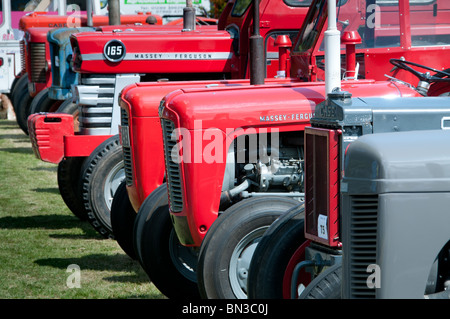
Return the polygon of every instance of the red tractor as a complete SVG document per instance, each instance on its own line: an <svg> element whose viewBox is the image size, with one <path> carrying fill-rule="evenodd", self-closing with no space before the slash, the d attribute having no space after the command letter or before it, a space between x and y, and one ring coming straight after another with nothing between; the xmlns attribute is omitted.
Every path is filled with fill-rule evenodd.
<svg viewBox="0 0 450 319"><path fill-rule="evenodd" d="M30 113L30 109L36 108L32 104L53 103L48 109L55 111L61 103L60 101L52 101L48 96L48 89L52 84L50 49L47 39L47 35L48 31L54 28L67 28L68 24L79 27L88 25L88 19L86 14L74 16L72 15L54 15L43 12L33 12L20 19L19 28L25 32L23 46L23 50L26 76L22 76L23 79L17 82L17 88L12 102L17 116L17 122L23 131L28 135L27 118ZM151 15L138 14L136 15L122 15L120 18L123 24L148 24L162 23L162 18ZM108 25L108 16L93 15L90 24L94 27Z"/></svg>
<svg viewBox="0 0 450 319"><path fill-rule="evenodd" d="M79 132L75 131L70 114L37 114L29 118L30 135L36 155L43 160L59 164L58 178L61 194L76 215L87 217L98 231L107 238L112 236L110 210L113 194L124 176L122 151L118 140L120 113L117 101L121 90L128 85L138 82L153 82L163 86L166 80L197 80L244 79L249 77L249 30L253 22L251 1L238 0L229 2L218 23L218 27L212 26L193 27L189 29L171 26L165 26L151 31L140 28L133 30L118 29L79 33L71 36L73 52L73 69L80 74L80 84L73 87L73 96L80 110L79 123ZM265 73L270 77L276 76L279 71L276 38L280 33L294 37L307 11L309 2L291 2L263 0L260 5L262 9L258 18L262 21L261 36L265 40L266 56L262 62L267 64ZM169 91L159 94L160 99ZM135 202L143 201L146 195ZM52 132L49 136L43 132ZM162 159L160 165L163 173Z"/></svg>
<svg viewBox="0 0 450 319"><path fill-rule="evenodd" d="M265 231L283 212L302 201L304 189L303 134L317 104L325 100L326 94L332 92L326 83L289 84L285 83L238 87L182 89L172 92L163 98L159 109L166 164L165 183L150 194L141 206L135 223L136 251L150 278L161 291L169 296L193 294L198 286L203 297L214 298L243 298L247 296L247 283L248 271L254 250ZM291 74L303 79L321 80L330 64L341 66L341 59L347 67L331 74L335 81L344 76L342 88L356 96L381 96L385 97L435 95L445 92L443 87L424 76L418 79L407 71L395 68L388 61L393 58L418 61L440 70L447 68L441 52L447 48L447 39L448 4L442 1L424 4L422 2L378 5L373 1L364 2L348 0L339 7L337 19L343 42L347 48L347 54L342 60L339 50L329 44L326 53L321 45L324 37L336 40L336 30L324 31L327 19L327 3L323 0L314 0L291 53ZM145 147L141 133L150 131L140 127L141 123L155 119L156 112L144 111L150 104L160 98L150 90L147 96L143 85L128 89L124 93L122 133L126 170L134 186L149 175L135 175L130 165L141 171L150 164L149 158L160 157L156 147L152 147L147 156L143 157ZM283 296L284 285L282 280L273 290L278 296ZM141 196L137 188L130 192L130 197ZM389 81L382 81L389 72ZM430 15L433 19L418 19Z"/></svg>

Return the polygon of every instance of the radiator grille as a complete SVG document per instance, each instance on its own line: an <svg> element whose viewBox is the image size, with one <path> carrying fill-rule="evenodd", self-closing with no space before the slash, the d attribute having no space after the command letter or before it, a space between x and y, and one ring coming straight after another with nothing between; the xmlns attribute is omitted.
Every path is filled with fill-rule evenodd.
<svg viewBox="0 0 450 319"><path fill-rule="evenodd" d="M133 175L132 158L131 145L126 145L126 144L132 142L128 140L125 144L122 139L122 145L124 161L124 165L125 175L126 185L129 186L133 185ZM127 112L125 109L121 108L121 127L129 130L128 133L128 137L130 137L129 122L129 117ZM123 134L122 132L122 136L123 138Z"/></svg>
<svg viewBox="0 0 450 319"><path fill-rule="evenodd" d="M173 158L178 156L178 152L171 152L176 145L176 141L172 139L172 133L174 132L175 126L173 122L165 119L161 119L161 124L163 132L163 136L165 157L167 176L167 181L169 196L169 201L172 212L181 212L183 208L183 197L182 193L180 165L179 164L178 158Z"/></svg>
<svg viewBox="0 0 450 319"><path fill-rule="evenodd" d="M25 71L26 67L25 68L26 62L26 56L25 45L25 41L23 40L20 41L20 45L21 63L21 71Z"/></svg>
<svg viewBox="0 0 450 319"><path fill-rule="evenodd" d="M35 83L46 83L46 72L45 68L47 63L46 58L46 50L45 43L29 43L30 49L31 73L31 81Z"/></svg>
<svg viewBox="0 0 450 319"><path fill-rule="evenodd" d="M110 134L112 119L115 84L115 75L110 75L94 74L92 75L83 75L79 89L80 103L81 109L79 121L80 123L80 132L83 134L97 135Z"/></svg>
<svg viewBox="0 0 450 319"><path fill-rule="evenodd" d="M376 264L377 223L378 203L378 195L359 195L350 197L350 230L348 250L350 266L350 290L351 298L375 298L375 288L368 288L367 281L370 274L367 271L367 267L371 264Z"/></svg>

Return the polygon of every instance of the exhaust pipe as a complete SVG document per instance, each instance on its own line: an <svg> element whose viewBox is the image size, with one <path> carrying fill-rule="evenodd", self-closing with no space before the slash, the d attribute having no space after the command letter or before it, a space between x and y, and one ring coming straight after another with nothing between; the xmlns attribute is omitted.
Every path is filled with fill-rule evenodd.
<svg viewBox="0 0 450 319"><path fill-rule="evenodd" d="M325 50L325 86L326 94L330 93L336 89L341 90L341 69L340 46L340 32L337 28L336 5L336 0L328 0L328 29L324 32Z"/></svg>
<svg viewBox="0 0 450 319"><path fill-rule="evenodd" d="M195 8L194 8L192 4L192 0L186 0L186 6L183 10L183 30L181 31L191 31L195 30L196 20Z"/></svg>
<svg viewBox="0 0 450 319"><path fill-rule="evenodd" d="M89 27L93 27L93 7L92 0L86 0L86 6L87 22L87 26Z"/></svg>
<svg viewBox="0 0 450 319"><path fill-rule="evenodd" d="M120 4L119 0L109 0L108 2L109 10L108 14L109 20L109 25L119 25L121 24L120 19Z"/></svg>
<svg viewBox="0 0 450 319"><path fill-rule="evenodd" d="M264 84L265 74L264 45L263 38L260 34L260 12L259 8L260 0L253 0L253 33L250 39L250 85L259 85Z"/></svg>

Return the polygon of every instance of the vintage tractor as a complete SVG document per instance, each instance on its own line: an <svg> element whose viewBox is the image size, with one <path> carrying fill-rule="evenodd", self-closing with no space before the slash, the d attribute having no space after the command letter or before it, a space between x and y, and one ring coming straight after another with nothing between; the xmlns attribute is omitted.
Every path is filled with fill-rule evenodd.
<svg viewBox="0 0 450 319"><path fill-rule="evenodd" d="M347 1L340 6L338 11L331 9L328 32L321 32L326 23L327 2L318 0L313 2L304 24L291 55L292 66L291 73L303 77L314 75L318 79L328 71L334 81L293 85L263 86L232 88L186 89L173 92L163 99L159 112L164 139L168 204L163 202L164 192L151 194L153 204L141 205L137 222L142 211L144 223L140 232L140 254L146 257L149 276L161 291L178 288L184 278L185 286L194 286L197 270L197 282L202 296L210 298L238 298L247 296L247 279L254 249L267 228L289 207L295 207L303 197L304 179L303 134L316 107L339 82L342 74L339 46L340 32L334 22L338 21L339 29L344 28L343 36L350 48L361 39L355 50L347 51L348 64L357 67L343 71L352 79L343 81L342 88L359 97L382 96L387 98L411 96L436 95L439 86L432 85L446 67L441 52L446 49L446 3L440 2L437 6L403 1L374 7L374 1ZM422 74L418 80L397 63L391 81L373 81L371 77L380 80L392 69L390 58L424 61L426 51L427 63L437 67L432 72L438 75ZM301 67L300 63L313 55L314 59L311 67ZM320 50L322 37L327 39L325 52ZM415 18L428 15L436 17L425 21ZM239 136L246 136L248 143L240 143ZM275 291L282 294L282 281ZM160 227L164 220L167 228ZM174 230L180 243L175 241Z"/></svg>
<svg viewBox="0 0 450 319"><path fill-rule="evenodd" d="M335 285L335 290L342 291L342 298L423 299L449 299L449 258L450 238L447 226L450 222L448 213L449 193L448 173L450 155L446 146L450 144L450 136L447 121L450 104L449 97L444 98L427 98L419 105L411 106L410 101L400 99L392 101L394 107L403 114L409 114L408 120L415 124L411 131L386 132L360 136L357 140L350 144L344 158L345 176L341 179L341 191L340 214L342 221L340 231L342 237L343 253L342 264L334 267L336 272L340 269L342 277L341 287ZM435 125L427 131L425 122L431 109L433 109ZM410 234L419 234L419 239L412 250ZM365 101L375 111L380 101ZM317 282L323 282L326 276L317 277ZM348 189L343 189L342 185L347 185ZM369 204L366 209L361 204ZM367 238L363 244L363 235ZM375 165L379 171L374 170ZM368 257L363 259L363 254Z"/></svg>
<svg viewBox="0 0 450 319"><path fill-rule="evenodd" d="M305 157L305 204L295 207L286 213L270 226L256 248L251 261L247 288L251 298L312 298L341 298L342 257L347 263L346 292L359 297L375 296L375 290L366 282L371 270L382 260L391 266L392 260L375 252L375 243L381 231L377 227L377 213L380 202L378 197L398 192L408 185L424 185L418 180L422 173L414 169L413 163L421 167L421 156L416 156L409 166L397 159L406 155L399 142L402 137L392 138L391 134L380 134L379 141L386 142L376 152L365 144L353 144L365 135L416 130L446 130L446 119L450 110L448 98L404 99L352 98L348 92L337 90L328 95L328 100L317 106L309 128L304 131ZM410 9L407 1L400 1L398 7L406 19L402 28L411 35L411 45L421 44L428 39L419 31L426 28L437 36L427 49L437 48L447 36L443 30L448 19L445 12L428 12L427 7L411 4ZM438 96L447 95L450 90L450 72L398 59L390 59L391 63L398 69L409 72L418 82L417 91L424 95ZM435 253L425 276L430 275L428 285L423 281L422 292L434 293L442 288L448 265L444 263L439 273L437 266L448 254L445 247L448 237L431 253ZM429 14L439 16L442 22L437 25L427 25L409 24L408 19L419 22L412 17L420 11L425 16ZM385 252L401 254L393 239L383 237L383 243L390 242ZM425 137L417 138L416 150L423 144ZM393 227L391 222L383 217L383 227ZM394 283L392 276L386 278L386 285L392 287ZM407 203L397 201L400 206ZM404 286L398 290L406 291Z"/></svg>
<svg viewBox="0 0 450 319"><path fill-rule="evenodd" d="M48 97L48 89L51 85L52 81L50 47L47 38L47 34L52 28L83 27L89 24L93 27L97 26L108 25L109 21L109 16L93 15L89 20L87 14L76 13L69 15L49 15L35 12L23 17L20 22L21 30L25 31L25 38L24 47L26 72L28 76L28 80L23 80L23 84L22 89L17 94L20 98L13 102L17 116L17 122L23 131L28 135L27 119L30 114L30 110L39 110L39 106L43 104L43 109L51 110L55 111L62 102L58 100L54 101ZM162 18L151 15L137 14L135 15L120 15L120 21L124 24L132 24L136 23L145 24L149 24L162 23Z"/></svg>
<svg viewBox="0 0 450 319"><path fill-rule="evenodd" d="M162 86L166 80L211 80L249 78L249 30L253 20L251 1L230 1L217 26L199 26L189 23L181 31L179 27L148 31L142 29L130 30L108 30L71 34L73 53L73 69L79 73L81 83L73 88L73 96L80 110L79 123L79 132L75 133L70 115L48 113L30 117L31 138L37 155L43 160L58 163L60 167L58 177L60 190L69 189L70 199L78 209L77 214L87 216L96 229L106 237L112 236L110 217L111 200L119 182L123 180L123 160L117 134L120 117L120 110L117 103L120 92L125 86L138 82L160 82ZM264 36L267 53L267 75L274 78L279 70L275 39L279 33L295 35L308 7L295 2L293 6L281 1L261 1L261 18L265 26L260 33ZM40 134L44 128L52 129L52 135L49 148L45 136ZM159 100L169 91L158 95ZM283 13L283 18L272 12ZM296 16L297 20L285 18ZM41 140L45 143L40 146Z"/></svg>

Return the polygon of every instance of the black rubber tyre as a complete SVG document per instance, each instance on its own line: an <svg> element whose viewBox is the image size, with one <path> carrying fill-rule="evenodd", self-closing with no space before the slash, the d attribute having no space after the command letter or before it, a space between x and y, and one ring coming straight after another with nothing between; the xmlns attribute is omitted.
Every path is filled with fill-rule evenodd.
<svg viewBox="0 0 450 319"><path fill-rule="evenodd" d="M27 92L18 100L16 115L16 119L19 126L25 134L29 135L28 130L28 124L27 122L29 110L33 99Z"/></svg>
<svg viewBox="0 0 450 319"><path fill-rule="evenodd" d="M79 183L78 182L82 166L86 158L87 157L68 157L70 158L65 158L58 164L57 177L58 185L60 193L64 201L73 214L81 220L87 220L87 213L84 206L80 196L81 192L78 188Z"/></svg>
<svg viewBox="0 0 450 319"><path fill-rule="evenodd" d="M141 242L142 232L145 224L148 217L154 210L163 205L167 205L167 185L164 183L154 190L144 201L138 211L135 220L133 228L133 245L136 256L142 266Z"/></svg>
<svg viewBox="0 0 450 319"><path fill-rule="evenodd" d="M7 95L10 100L11 102L12 100L12 96L17 85L17 84L19 81L21 77L16 77L13 81L10 88L10 92Z"/></svg>
<svg viewBox="0 0 450 319"><path fill-rule="evenodd" d="M72 98L68 98L60 105L56 111L58 113L62 113L69 114L73 115L74 119L74 131L77 132L79 131L79 120L78 122L79 114L79 109L77 104L73 102L72 103Z"/></svg>
<svg viewBox="0 0 450 319"><path fill-rule="evenodd" d="M18 110L17 106L19 105L19 101L26 93L28 96L28 79L27 72L20 77L20 78L15 85L12 92L11 93L11 101L13 105L13 109L17 115Z"/></svg>
<svg viewBox="0 0 450 319"><path fill-rule="evenodd" d="M284 286L284 277L290 263L292 257L300 246L305 243L304 230L304 205L300 204L286 212L269 227L255 250L250 266L248 282L248 295L249 299L277 299L290 298L290 279L287 287Z"/></svg>
<svg viewBox="0 0 450 319"><path fill-rule="evenodd" d="M160 197L162 200L159 205L149 213L142 228L141 236L140 240L141 244L141 250L142 266L152 282L164 295L171 299L199 299L199 294L196 281L197 252L193 249L181 245L174 230L168 207L168 197L167 193Z"/></svg>
<svg viewBox="0 0 450 319"><path fill-rule="evenodd" d="M341 290L342 268L342 264L336 264L326 269L309 284L301 294L298 299L341 299Z"/></svg>
<svg viewBox="0 0 450 319"><path fill-rule="evenodd" d="M116 135L109 138L99 145L84 162L81 172L79 184L79 188L81 191L81 197L88 216L88 220L97 231L105 238L114 238L112 231L110 213L111 205L114 194L117 188L124 179L124 169L122 148L119 142L119 136Z"/></svg>
<svg viewBox="0 0 450 319"><path fill-rule="evenodd" d="M207 232L201 246L197 270L199 291L202 298L215 299L247 299L247 282L248 270L254 250L268 228L278 217L294 206L298 205L298 201L284 197L268 196L243 200L224 211Z"/></svg>
<svg viewBox="0 0 450 319"><path fill-rule="evenodd" d="M55 100L51 99L48 95L49 91L49 88L47 88L37 94L33 100L30 106L30 108L28 116L35 113L46 112L53 112L57 110L58 108L62 103L63 102L59 100Z"/></svg>
<svg viewBox="0 0 450 319"><path fill-rule="evenodd" d="M131 204L129 199L125 181L122 181L116 191L112 202L110 216L111 214L111 223L113 235L119 245L130 258L136 259L136 255L133 244L133 229L135 220L137 214Z"/></svg>

